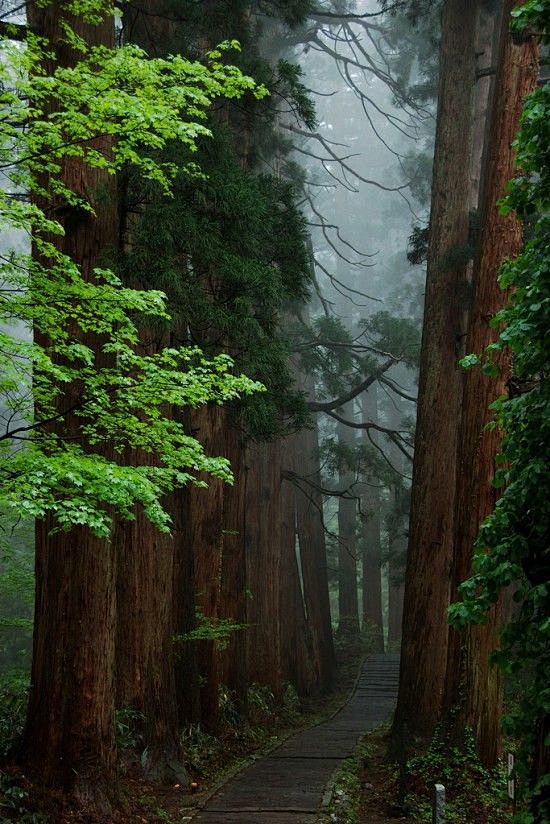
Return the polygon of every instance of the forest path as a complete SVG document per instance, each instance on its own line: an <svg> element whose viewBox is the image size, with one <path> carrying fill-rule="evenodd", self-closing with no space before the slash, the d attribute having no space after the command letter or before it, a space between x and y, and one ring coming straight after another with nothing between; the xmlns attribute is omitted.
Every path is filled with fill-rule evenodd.
<svg viewBox="0 0 550 824"><path fill-rule="evenodd" d="M342 760L352 755L360 738L387 718L393 709L397 694L399 666L399 654L369 656L363 666L352 697L331 719L292 737L271 753L255 762L219 789L192 819L199 824L315 824L319 815L327 782Z"/></svg>

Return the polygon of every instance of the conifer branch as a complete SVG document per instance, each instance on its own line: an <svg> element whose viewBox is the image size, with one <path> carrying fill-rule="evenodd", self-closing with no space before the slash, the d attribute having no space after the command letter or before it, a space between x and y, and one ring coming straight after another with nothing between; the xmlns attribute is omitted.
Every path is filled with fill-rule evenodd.
<svg viewBox="0 0 550 824"><path fill-rule="evenodd" d="M338 398L326 402L318 401L308 401L308 408L314 412L329 412L344 405L358 396L365 391L385 372L398 361L398 357L390 356L386 362L373 374L364 379L363 381Z"/></svg>

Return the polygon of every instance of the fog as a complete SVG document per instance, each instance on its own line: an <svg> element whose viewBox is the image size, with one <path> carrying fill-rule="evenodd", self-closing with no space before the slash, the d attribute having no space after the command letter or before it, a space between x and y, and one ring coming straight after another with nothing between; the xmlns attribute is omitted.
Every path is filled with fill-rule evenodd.
<svg viewBox="0 0 550 824"><path fill-rule="evenodd" d="M327 364L327 372L317 368L315 388L316 399L328 400L341 394L343 384L357 385L390 354L397 360L384 376L392 383L375 381L368 391L338 410L339 414L355 424L369 422L396 432L398 443L375 429L346 428L329 415L319 415L320 455L324 490L324 522L328 537L332 593L333 623L338 624L338 552L342 563L342 545L346 519L357 517L353 546L343 548L356 564L371 550L363 545L370 526L380 530L384 622L387 636L388 593L390 576L401 587L407 532L407 511L392 536L396 488L407 498L411 478L417 373L425 268L408 262L407 251L413 227L427 226L433 134L435 125L433 100L416 100L408 91L432 80L429 39L401 17L377 17L381 7L375 2L357 2L352 10L356 15L375 14L373 18L352 21L317 18L302 30L302 41L287 52L290 60L296 60L302 68L304 85L314 99L317 123L309 137L290 110L280 117L280 127L285 139L293 142L292 158L304 174L302 206L307 216L312 245L315 283L308 318L312 336L325 339L340 326L349 335L351 359L347 376L335 374L343 364ZM416 343L404 343L403 351L380 351L368 322L386 312L387 321L407 319L417 331ZM356 500L343 512L342 493ZM354 455L342 458L343 441ZM399 333L395 327L393 336L399 344ZM331 11L342 12L335 3ZM359 602L362 586L359 572Z"/></svg>

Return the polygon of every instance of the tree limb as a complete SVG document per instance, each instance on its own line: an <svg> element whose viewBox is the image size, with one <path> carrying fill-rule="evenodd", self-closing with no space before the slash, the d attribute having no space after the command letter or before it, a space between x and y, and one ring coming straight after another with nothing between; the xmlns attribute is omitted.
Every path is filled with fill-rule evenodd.
<svg viewBox="0 0 550 824"><path fill-rule="evenodd" d="M373 374L364 379L361 383L351 389L346 393L338 398L326 402L312 401L308 402L308 407L311 411L320 412L329 412L344 405L359 395L368 388L385 372L395 363L398 362L396 358L392 356Z"/></svg>

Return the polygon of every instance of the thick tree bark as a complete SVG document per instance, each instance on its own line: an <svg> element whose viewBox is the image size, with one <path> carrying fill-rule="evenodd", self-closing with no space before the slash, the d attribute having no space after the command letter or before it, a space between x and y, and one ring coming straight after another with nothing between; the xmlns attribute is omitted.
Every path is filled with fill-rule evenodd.
<svg viewBox="0 0 550 824"><path fill-rule="evenodd" d="M486 76L478 76L474 87L472 145L472 150L470 162L470 177L471 209L478 209L480 197L482 170L486 167L487 157L487 140L490 121L489 110L492 106L492 100L495 77L493 73ZM477 72L489 71L495 67L498 56L498 48L502 15L501 3L497 4L495 9L484 3L479 3L477 12L476 35L476 68Z"/></svg>
<svg viewBox="0 0 550 824"><path fill-rule="evenodd" d="M401 499L406 493L401 488L395 487L391 492L395 517L388 526L389 558L388 607L388 645L395 645L401 641L403 614L404 582L404 561L407 545L407 528L406 519L400 514L402 510Z"/></svg>
<svg viewBox="0 0 550 824"><path fill-rule="evenodd" d="M336 664L330 606L323 511L323 496L320 491L321 477L319 457L319 438L317 421L314 417L311 428L303 429L294 435L293 467L299 481L295 491L296 524L306 615L312 643L314 664L320 690L328 690L332 686ZM296 369L297 386L310 398L314 397L315 388L313 378Z"/></svg>
<svg viewBox="0 0 550 824"><path fill-rule="evenodd" d="M280 567L281 563L280 540L281 508L281 442L254 444L249 449L248 497L247 504L246 539L247 584L249 593L248 616L248 664L250 683L257 683L270 686L276 694L280 694L282 687L281 635L280 626Z"/></svg>
<svg viewBox="0 0 550 824"><path fill-rule="evenodd" d="M174 571L172 592L173 596L173 624L175 640L174 661L178 723L179 730L189 723L197 723L200 719L200 693L196 643L189 640L181 640L196 628L195 581L194 558L190 525L191 516L190 507L190 488L186 487L171 494L170 508L173 524L172 533L174 537Z"/></svg>
<svg viewBox="0 0 550 824"><path fill-rule="evenodd" d="M186 778L178 736L173 634L174 626L173 605L171 596L174 571L174 554L176 535L161 534L145 517L141 507L136 507L135 520L118 524L116 528L115 544L117 552L117 626L116 649L116 699L118 708L132 708L143 715L142 733L147 752L145 767L146 774L154 780L164 783L184 782Z"/></svg>
<svg viewBox="0 0 550 824"><path fill-rule="evenodd" d="M458 424L460 420L462 381L458 363L464 336L463 323L467 289L467 261L464 249L468 242L472 97L475 67L474 48L477 4L468 0L447 0L443 8L440 53L440 76L430 231L418 403L418 411L404 610L401 676L394 730L397 739L402 725L406 725L410 733L427 737L439 720L446 664L448 634L446 612L449 601L449 578L452 550Z"/></svg>
<svg viewBox="0 0 550 824"><path fill-rule="evenodd" d="M219 618L220 587L222 562L223 529L224 482L214 478L205 478L208 484L206 489L194 487L190 489L191 530L195 572L195 595L197 608L208 620ZM214 640L203 640L198 642L198 661L201 684L201 723L209 730L216 731L219 724L219 671L216 647ZM212 405L193 411L191 415L192 430L210 455L224 454L227 429L227 409Z"/></svg>
<svg viewBox="0 0 550 824"><path fill-rule="evenodd" d="M361 496L363 541L362 564L363 585L362 590L362 608L363 630L371 642L372 651L378 653L384 652L384 637L382 613L381 548L380 497L379 480L372 475L367 475ZM378 411L376 383L362 397L362 419L378 424ZM364 439L365 446L370 443L365 432Z"/></svg>
<svg viewBox="0 0 550 824"><path fill-rule="evenodd" d="M142 733L147 754L145 769L147 776L164 783L185 782L186 776L182 761L178 721L198 720L198 697L197 650L193 642L174 641L174 635L183 635L195 627L194 568L188 537L190 493L177 490L164 502L172 517L172 536L161 535L144 517L141 508L136 508L134 522L117 525L117 605L118 619L116 652L117 688L117 706L137 709L144 717ZM124 16L123 40L138 45L154 56L163 56L178 50L174 40L177 28L163 0L149 0L147 12L128 6ZM141 348L152 354L172 342L177 346L179 334L172 332L173 341L151 328L141 328ZM125 209L125 197L121 197L120 212L121 246L132 245L132 226L140 221L139 211L128 216ZM179 416L191 427L191 413L173 409L172 414ZM129 455L129 460L147 461L147 455Z"/></svg>
<svg viewBox="0 0 550 824"><path fill-rule="evenodd" d="M36 592L31 691L23 748L26 766L36 780L51 787L60 788L69 799L93 814L107 815L115 793L115 763L113 679L115 625L115 571L114 548L106 541L95 538L88 529L78 528L52 534L53 523L48 518L36 525ZM112 177L102 170L86 167L78 157L63 161L62 184L87 198L102 197L95 215L77 209L63 208L57 216L65 226L65 236L51 240L79 266L84 279L91 278L94 267L100 265L104 252L116 242L116 200ZM80 56L62 42L60 21L68 16L57 1L44 6L30 3L27 10L29 23L38 34L47 38L58 62L49 61L45 69L50 74L54 65L74 66ZM70 23L78 36L90 45L114 46L114 21L108 14L100 25L88 25L80 18L70 18ZM60 403L69 408L79 394L79 386L64 387ZM64 432L76 438L80 431L78 418L70 416L65 419ZM96 148L108 154L110 150L110 138L96 140ZM83 341L98 353L101 342L89 334Z"/></svg>
<svg viewBox="0 0 550 824"><path fill-rule="evenodd" d="M516 2L506 0L503 11L502 28L487 154L487 165L482 192L480 246L474 269L474 288L467 342L468 352L483 353L488 345L496 340L498 332L490 327L490 318L506 303L507 295L498 285L497 274L503 259L516 256L522 248L522 225L515 214L501 215L496 201L504 196L506 184L514 174L514 154L511 145L517 131L524 97L535 88L538 74L538 53L535 39L515 45L509 31L510 12ZM510 355L506 353L498 357L499 376L496 380L485 376L478 367L464 374L464 411L461 422L455 522L455 546L452 573L453 598L457 597L457 587L470 575L473 546L481 523L494 509L498 495L492 484L501 434L498 430L487 431L487 425L494 416L488 406L505 392L511 372ZM501 604L489 612L486 625L469 627L463 635L453 630L450 635L445 697L445 703L455 735L461 737L466 726L473 729L479 757L488 768L495 765L499 752L501 692L499 670L489 664L490 654L498 644L497 633Z"/></svg>
<svg viewBox="0 0 550 824"><path fill-rule="evenodd" d="M320 470L318 452L318 433L316 424L312 430L302 430L297 436L295 462L295 468L298 475L310 481L312 485L304 484L302 489L296 491L296 517L306 609L318 663L320 684L323 689L329 689L333 682L336 663L335 657L329 595L325 537L323 518L323 497L319 491L320 481Z"/></svg>
<svg viewBox="0 0 550 824"><path fill-rule="evenodd" d="M296 488L287 478L282 481L282 513L280 543L281 555L280 580L281 654L284 679L292 684L300 695L307 695L319 688L318 662L315 658L311 631L306 611L304 595L300 551L297 542L296 517ZM282 444L282 465L294 471L296 444L294 435L285 438Z"/></svg>
<svg viewBox="0 0 550 824"><path fill-rule="evenodd" d="M357 557L356 534L358 506L357 495L358 487L355 483L355 472L346 466L339 471L339 490L347 494L338 499L338 598L339 610L338 633L341 637L351 639L358 637L360 632L357 580ZM354 433L344 424L339 423L337 429L338 445L353 447L355 440ZM349 419L353 417L350 410L347 414Z"/></svg>
<svg viewBox="0 0 550 824"><path fill-rule="evenodd" d="M230 427L225 455L230 461L235 481L233 486L226 485L224 491L223 514L223 533L220 608L220 615L242 627L229 635L226 648L219 652L221 682L232 691L240 711L244 714L246 710L248 681L247 668L247 591L245 539L248 478L248 468L246 462L246 448L241 435L237 429Z"/></svg>

